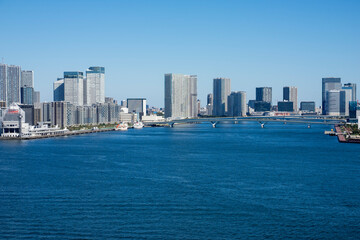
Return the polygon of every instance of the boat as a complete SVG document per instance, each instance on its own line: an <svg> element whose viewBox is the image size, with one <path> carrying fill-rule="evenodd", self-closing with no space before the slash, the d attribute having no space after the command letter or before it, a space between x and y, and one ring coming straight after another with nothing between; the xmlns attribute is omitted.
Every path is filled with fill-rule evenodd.
<svg viewBox="0 0 360 240"><path fill-rule="evenodd" d="M129 128L128 127L127 123L122 123L118 124L115 128L115 130L120 131L125 131Z"/></svg>
<svg viewBox="0 0 360 240"><path fill-rule="evenodd" d="M135 129L140 129L144 127L144 124L141 122L136 122L136 124L135 122L133 126L134 128Z"/></svg>

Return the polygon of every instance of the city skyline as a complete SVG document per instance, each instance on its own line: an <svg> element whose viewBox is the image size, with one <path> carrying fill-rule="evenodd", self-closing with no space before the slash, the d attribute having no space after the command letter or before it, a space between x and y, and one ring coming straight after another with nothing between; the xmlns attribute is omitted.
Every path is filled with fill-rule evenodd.
<svg viewBox="0 0 360 240"><path fill-rule="evenodd" d="M107 68L106 95L120 100L130 97L143 97L148 99L150 105L163 106L163 74L167 72L196 74L198 78L198 96L203 104L206 100L207 94L212 92L211 80L219 76L225 76L232 79L232 91L247 91L247 99L255 99L254 87L271 85L273 89L273 102L282 101L282 86L298 86L299 101L315 101L317 106L321 105L321 96L317 93L322 90L318 80L327 77L341 77L343 82L358 82L360 74L357 57L360 53L358 42L360 38L359 33L353 30L360 27L358 12L360 3L356 1L337 2L333 1L301 2L260 1L256 2L185 1L172 3L163 1L147 2L120 2L110 1L103 5L88 4L82 1L74 2L64 1L60 2L20 1L20 4L9 1L0 1L0 8L7 8L0 17L4 25L4 30L7 34L0 40L0 57L4 63L19 65L24 69L35 70L35 88L42 92L42 101L52 101L52 83L65 71L80 69L85 69L89 66L103 66ZM88 31L95 27L102 28L102 33L89 36ZM180 36L179 32L187 33L193 37ZM63 12L60 18L52 18L59 12ZM82 14L74 14L78 9L82 9ZM95 10L100 17L94 18ZM332 12L337 12L331 17L327 16ZM21 36L27 35L27 42Z"/></svg>

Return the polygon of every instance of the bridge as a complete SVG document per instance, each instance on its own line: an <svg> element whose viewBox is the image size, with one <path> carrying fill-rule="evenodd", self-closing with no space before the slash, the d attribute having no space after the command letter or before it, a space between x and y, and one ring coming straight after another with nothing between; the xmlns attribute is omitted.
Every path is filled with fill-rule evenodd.
<svg viewBox="0 0 360 240"><path fill-rule="evenodd" d="M173 127L177 124L181 124L207 123L205 122L211 123L212 127L216 127L220 123L233 123L235 124L241 121L247 121L258 122L263 129L266 123L273 122L281 122L285 124L288 123L298 123L307 124L309 128L313 124L322 124L326 125L345 124L347 120L338 117L328 116L248 116L246 117L223 117L201 118L196 118L176 119L167 121L155 122L144 122L145 125L150 126L166 126Z"/></svg>

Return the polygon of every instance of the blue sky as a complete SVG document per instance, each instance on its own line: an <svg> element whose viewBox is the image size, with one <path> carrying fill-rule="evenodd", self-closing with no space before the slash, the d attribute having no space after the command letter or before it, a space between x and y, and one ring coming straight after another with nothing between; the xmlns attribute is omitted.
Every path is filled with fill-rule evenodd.
<svg viewBox="0 0 360 240"><path fill-rule="evenodd" d="M41 100L52 101L52 83L66 71L84 71L90 66L104 66L106 70L106 95L119 100L129 97L146 97L150 105L163 106L164 84L164 73L198 74L198 97L204 104L207 93L212 92L212 78L217 77L226 77L231 78L232 91L247 91L247 100L255 98L255 87L264 86L273 86L273 102L282 99L282 87L286 85L297 86L299 100L314 100L320 106L321 94L321 78L330 76L341 77L343 83L350 82L360 83L360 1L332 0L273 1L269 0L235 1L187 0L169 1L109 1L36 1L0 0L0 58L4 58L4 63L20 65L24 70L35 70L35 88L41 91Z"/></svg>

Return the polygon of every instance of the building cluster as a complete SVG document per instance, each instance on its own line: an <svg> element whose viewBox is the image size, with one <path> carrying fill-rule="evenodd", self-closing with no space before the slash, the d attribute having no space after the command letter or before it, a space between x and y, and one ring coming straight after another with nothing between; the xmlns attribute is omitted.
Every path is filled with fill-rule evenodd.
<svg viewBox="0 0 360 240"><path fill-rule="evenodd" d="M356 118L356 111L360 110L356 101L356 84L352 83L345 84L342 86L340 78L323 78L322 94L322 106L317 109L314 101L304 101L300 102L300 109L298 103L298 87L288 86L283 87L283 97L282 101L278 101L276 105L272 105L272 87L256 87L256 98L247 102L245 91L231 91L231 80L228 78L213 78L213 93L208 94L206 108L200 109L200 100L196 100L197 93L196 91L197 79L196 75L170 74L165 74L165 117L174 119L177 118L192 118L198 115L217 116L235 116L258 115L291 115L295 114L310 115L320 114L334 116L344 116L352 118Z"/></svg>
<svg viewBox="0 0 360 240"><path fill-rule="evenodd" d="M155 115L162 110L154 108L149 108L146 104L146 98L129 98L119 103L111 97L105 97L105 68L96 66L88 68L85 74L80 71L66 71L62 78L58 78L53 84L53 101L40 103L39 94L33 91L34 79L34 71L21 71L20 66L9 66L2 64L0 66L0 128L4 131L3 134L18 134L22 128L16 130L8 128L2 128L3 120L5 116L14 120L13 126L17 126L23 122L22 126L33 126L37 125L46 126L57 126L61 128L65 128L69 126L90 124L92 125L125 122L133 123L142 119L145 121L161 121L162 117ZM10 108L18 110L11 111ZM11 113L16 113L16 117Z"/></svg>
<svg viewBox="0 0 360 240"><path fill-rule="evenodd" d="M34 90L34 71L21 70L21 66L9 65L4 64L0 64L0 107L7 107L14 103L19 103L29 105L40 103L40 92Z"/></svg>

